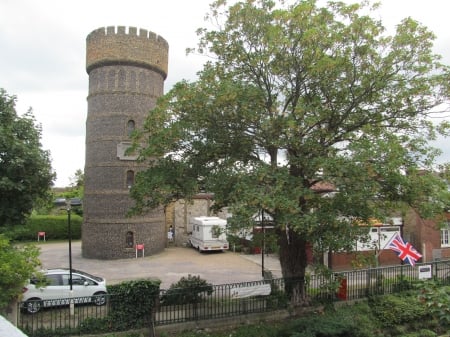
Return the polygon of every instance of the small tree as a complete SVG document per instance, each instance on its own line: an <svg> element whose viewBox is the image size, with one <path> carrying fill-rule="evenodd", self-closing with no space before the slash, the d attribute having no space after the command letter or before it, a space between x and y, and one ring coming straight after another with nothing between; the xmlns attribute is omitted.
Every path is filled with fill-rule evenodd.
<svg viewBox="0 0 450 337"><path fill-rule="evenodd" d="M21 248L12 246L6 237L0 234L0 311L4 309L12 300L19 298L22 293L22 289L28 279L30 279L34 272L37 266L41 264L38 258L39 254L39 249L32 245L27 245Z"/></svg>

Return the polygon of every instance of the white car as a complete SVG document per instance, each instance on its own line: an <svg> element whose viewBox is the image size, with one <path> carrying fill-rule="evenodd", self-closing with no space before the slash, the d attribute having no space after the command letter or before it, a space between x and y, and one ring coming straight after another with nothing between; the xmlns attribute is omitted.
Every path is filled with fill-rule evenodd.
<svg viewBox="0 0 450 337"><path fill-rule="evenodd" d="M72 298L74 303L78 304L83 303L93 303L100 306L106 304L106 296L107 292L105 279L100 277L96 276L77 270L72 269L72 294L70 291L70 269L49 269L42 272L46 279L46 285L42 286L37 286L38 280L32 279L23 289L23 307L29 313L36 313L43 307L47 307L65 305L69 304Z"/></svg>

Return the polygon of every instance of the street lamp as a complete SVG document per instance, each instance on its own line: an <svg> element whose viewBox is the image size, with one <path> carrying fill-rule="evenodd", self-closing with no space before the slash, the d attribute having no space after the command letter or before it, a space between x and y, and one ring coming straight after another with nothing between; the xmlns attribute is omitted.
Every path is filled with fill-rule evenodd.
<svg viewBox="0 0 450 337"><path fill-rule="evenodd" d="M72 250L71 243L72 239L71 222L71 206L70 202L69 202L66 209L67 211L68 227L68 231L69 251L69 279L70 293L71 295L73 290L72 273Z"/></svg>
<svg viewBox="0 0 450 337"><path fill-rule="evenodd" d="M66 208L67 214L68 230L69 252L69 279L70 293L72 294L73 289L72 274L72 240L71 217L71 209L72 207L81 206L82 204L80 199L78 198L73 198L68 200L64 199L56 199L55 204L55 205L60 206L65 206Z"/></svg>
<svg viewBox="0 0 450 337"><path fill-rule="evenodd" d="M264 267L264 262L265 244L265 237L264 218L264 209L261 209L261 219L262 237L262 244L261 255L261 259L262 271L261 269L263 279L265 278Z"/></svg>
<svg viewBox="0 0 450 337"><path fill-rule="evenodd" d="M81 206L81 200L77 198L71 198L67 203L67 209L66 207L68 218L68 230L69 250L69 277L70 293L72 294L73 287L72 276L72 249L71 245L72 241L71 218L71 208L77 206Z"/></svg>

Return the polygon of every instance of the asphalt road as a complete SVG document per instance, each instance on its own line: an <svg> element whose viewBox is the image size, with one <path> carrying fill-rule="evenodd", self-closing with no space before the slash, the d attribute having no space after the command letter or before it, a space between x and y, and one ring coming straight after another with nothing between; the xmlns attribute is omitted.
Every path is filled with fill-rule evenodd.
<svg viewBox="0 0 450 337"><path fill-rule="evenodd" d="M161 288L166 289L173 283L177 282L181 277L191 275L199 276L214 285L239 282L262 280L261 255L251 255L236 253L230 251L214 253L200 253L192 248L169 247L159 254L131 259L108 260L86 259L81 256L81 241L74 241L72 245L72 268L77 269L106 278L107 284L113 284L128 280L156 278L161 280ZM46 269L53 268L69 267L69 256L68 243L41 242L37 243L41 251L40 259L42 263L42 267ZM277 257L264 255L264 267L273 273L274 277L281 277L281 269Z"/></svg>

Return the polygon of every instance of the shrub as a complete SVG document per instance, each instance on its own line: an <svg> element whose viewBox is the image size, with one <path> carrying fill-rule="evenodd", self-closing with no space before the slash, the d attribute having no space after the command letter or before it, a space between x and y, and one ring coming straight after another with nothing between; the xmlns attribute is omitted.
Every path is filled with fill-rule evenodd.
<svg viewBox="0 0 450 337"><path fill-rule="evenodd" d="M340 307L339 310L328 310L321 314L316 314L310 315L297 319L290 323L283 326L276 336L283 337L359 337L368 337L383 336L377 333L377 329L373 322L367 315L371 315L368 305L363 303L352 306Z"/></svg>
<svg viewBox="0 0 450 337"><path fill-rule="evenodd" d="M437 334L429 330L421 330L417 332L408 333L400 336L401 337L436 337L437 335Z"/></svg>
<svg viewBox="0 0 450 337"><path fill-rule="evenodd" d="M140 328L148 326L153 313L153 308L158 304L160 280L137 280L123 282L119 284L107 286L110 304L110 310L107 317L101 318L90 318L83 321L80 325L80 332L84 334L89 333L101 333L116 331L122 331Z"/></svg>
<svg viewBox="0 0 450 337"><path fill-rule="evenodd" d="M121 284L107 286L110 297L110 311L107 319L110 331L116 331L139 328L148 326L153 313L153 308L158 304L159 298L159 292L160 280L137 280L119 283Z"/></svg>
<svg viewBox="0 0 450 337"><path fill-rule="evenodd" d="M381 324L385 327L394 327L394 326L411 322L425 318L428 316L426 311L420 302L416 295L403 293L402 296L391 295L371 297L369 301L372 312Z"/></svg>
<svg viewBox="0 0 450 337"><path fill-rule="evenodd" d="M420 292L419 299L426 309L434 318L438 319L442 326L446 327L450 326L450 286L442 286L439 282L433 281L428 281L423 283L420 287Z"/></svg>
<svg viewBox="0 0 450 337"><path fill-rule="evenodd" d="M397 276L393 284L393 292L396 293L409 290L414 289L414 285L415 281L403 275L398 275L400 276Z"/></svg>
<svg viewBox="0 0 450 337"><path fill-rule="evenodd" d="M183 277L177 282L171 285L170 287L162 297L161 300L162 304L180 304L178 305L193 303L197 303L201 302L204 296L208 296L212 294L213 290L212 285L205 280L201 279L200 276L193 276L189 274L187 278Z"/></svg>

